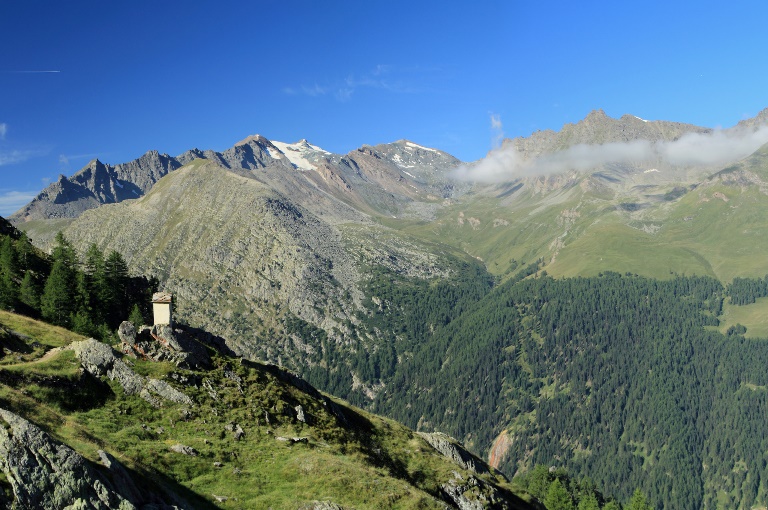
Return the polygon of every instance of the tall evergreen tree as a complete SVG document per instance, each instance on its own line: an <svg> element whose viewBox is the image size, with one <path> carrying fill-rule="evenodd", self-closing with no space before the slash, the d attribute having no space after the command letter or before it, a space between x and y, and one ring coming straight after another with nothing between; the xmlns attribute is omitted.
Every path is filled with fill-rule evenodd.
<svg viewBox="0 0 768 510"><path fill-rule="evenodd" d="M591 491L587 491L581 498L577 507L577 510L599 510L599 504L595 493Z"/></svg>
<svg viewBox="0 0 768 510"><path fill-rule="evenodd" d="M77 270L76 265L77 261L75 252L71 244L65 238L60 231L56 237L56 245L52 253L53 263L50 274L46 282L41 302L41 311L44 318L57 325L68 326L71 321L71 315L77 311L76 306Z"/></svg>
<svg viewBox="0 0 768 510"><path fill-rule="evenodd" d="M544 499L544 504L547 510L574 510L573 502L570 495L567 490L557 477L549 486L546 496Z"/></svg>
<svg viewBox="0 0 768 510"><path fill-rule="evenodd" d="M102 299L106 293L107 284L105 280L104 265L104 255L95 243L90 245L86 253L83 268L83 276L82 287L80 291L83 296L82 301L87 302L89 315L93 323L100 324L106 320L104 312L104 307Z"/></svg>
<svg viewBox="0 0 768 510"><path fill-rule="evenodd" d="M638 487L635 491L629 503L625 508L625 510L652 510L651 506L647 503L646 498L642 491Z"/></svg>
<svg viewBox="0 0 768 510"><path fill-rule="evenodd" d="M27 270L24 274L24 278L22 280L19 292L19 300L32 311L39 312L40 304L40 289L37 281L31 271Z"/></svg>
<svg viewBox="0 0 768 510"><path fill-rule="evenodd" d="M70 323L70 317L75 311L75 300L76 276L75 271L62 260L57 260L54 263L47 281L41 301L41 311L44 318L54 324L67 327Z"/></svg>
<svg viewBox="0 0 768 510"><path fill-rule="evenodd" d="M0 308L10 309L16 306L18 298L18 286L16 282L17 264L15 248L12 240L10 236L3 236L0 242Z"/></svg>
<svg viewBox="0 0 768 510"><path fill-rule="evenodd" d="M134 304L132 309L128 320L133 323L136 329L137 330L145 324L145 320L139 308L138 304Z"/></svg>
<svg viewBox="0 0 768 510"><path fill-rule="evenodd" d="M129 301L129 296L127 295L129 279L127 264L120 253L113 250L107 257L104 263L104 274L103 285L101 289L101 304L104 309L104 315L110 328L116 328L121 321L125 319L125 313L128 307Z"/></svg>

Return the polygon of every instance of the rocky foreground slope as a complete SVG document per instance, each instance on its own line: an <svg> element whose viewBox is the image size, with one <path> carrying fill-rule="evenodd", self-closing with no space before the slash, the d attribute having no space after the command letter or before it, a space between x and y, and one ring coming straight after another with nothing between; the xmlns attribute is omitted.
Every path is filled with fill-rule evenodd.
<svg viewBox="0 0 768 510"><path fill-rule="evenodd" d="M305 382L276 367L231 358L212 348L216 339L196 331L164 329L137 331L127 324L120 330L124 354L92 339L70 342L54 328L3 311L0 315L0 338L3 349L0 394L0 466L2 473L0 501L10 508L293 508L463 508L534 508L512 492L504 478L447 436L418 435L396 423L370 415L324 396ZM179 347L194 343L197 353L191 358ZM146 356L133 356L146 348Z"/></svg>

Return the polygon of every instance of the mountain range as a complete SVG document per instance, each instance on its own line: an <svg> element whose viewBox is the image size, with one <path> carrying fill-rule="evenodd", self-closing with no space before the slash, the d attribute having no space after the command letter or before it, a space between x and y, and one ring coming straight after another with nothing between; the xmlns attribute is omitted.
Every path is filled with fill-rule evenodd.
<svg viewBox="0 0 768 510"><path fill-rule="evenodd" d="M678 123L644 120L627 114L615 120L598 109L578 123L505 141L479 162L464 163L444 152L405 141L362 147L345 155L332 154L304 140L291 145L253 135L222 152L191 150L176 157L150 152L135 161L113 166L94 161L68 179L64 175L9 219L41 247L47 247L60 229L82 253L92 244L122 253L133 272L157 277L164 288L177 294L180 319L222 337L237 355L274 363L298 373L317 386L361 406L397 417L418 430L444 429L511 476L529 471L534 462L563 463L606 484L617 482L595 463L608 461L581 429L569 438L545 436L546 418L534 411L552 408L552 400L576 393L568 362L589 367L594 343L569 351L541 327L548 321L536 304L560 310L566 303L517 297L517 286L548 274L568 282L577 277L611 289L624 283L599 279L613 271L640 280L625 284L645 288L647 278L664 282L697 274L723 286L686 313L714 315L718 322L692 325L720 335L737 323L747 328L741 340L768 335L762 319L768 310L765 300L743 307L731 305L724 287L735 278L759 278L768 272L760 253L768 249L768 138L765 133L768 110L725 131ZM654 490L655 505L668 505L683 493L699 506L719 507L727 496L739 507L766 499L766 490L752 478L720 482L690 467L701 487ZM627 486L662 483L653 466L667 466L662 454L678 446L639 435L610 435L615 456L632 446L642 452L647 466L627 468ZM493 316L507 316L511 329L500 329L484 341L469 325L491 324ZM688 446L687 467L702 459L712 444L701 438L701 446ZM566 358L533 353L534 345L547 346ZM479 403L473 417L454 400ZM624 360L625 352L603 347L605 357ZM509 309L494 309L494 298L518 303ZM608 378L635 395L634 382ZM621 422L626 431L638 428L635 416ZM763 387L751 371L743 383ZM684 411L664 423L691 419ZM721 309L708 308L713 300L723 300ZM651 309L664 305L648 297ZM486 384L472 378L486 373ZM537 286L531 292L549 295Z"/></svg>

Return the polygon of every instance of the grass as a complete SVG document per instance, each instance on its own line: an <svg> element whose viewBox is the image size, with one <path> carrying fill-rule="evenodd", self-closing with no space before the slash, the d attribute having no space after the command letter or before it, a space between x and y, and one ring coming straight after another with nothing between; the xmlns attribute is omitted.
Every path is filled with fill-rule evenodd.
<svg viewBox="0 0 768 510"><path fill-rule="evenodd" d="M768 262L756 254L768 252L768 196L755 187L738 187L711 181L689 190L677 187L672 196L656 190L670 200L655 201L627 191L611 196L599 196L576 187L541 195L520 190L514 199L467 196L459 203L439 209L437 219L430 222L388 222L389 226L414 236L453 246L484 261L489 272L504 276L518 263L526 264L542 258L549 273L555 276L589 276L605 271L629 272L656 278L669 278L673 273L708 275L727 283L735 276L751 277L762 276L768 272ZM644 201L649 206L632 209L618 207L624 202Z"/></svg>
<svg viewBox="0 0 768 510"><path fill-rule="evenodd" d="M36 342L51 348L64 346L74 341L79 341L85 339L83 336L62 328L44 323L31 318L6 311L0 309L0 325L6 328L20 333L31 338Z"/></svg>
<svg viewBox="0 0 768 510"><path fill-rule="evenodd" d="M737 324L741 324L747 328L747 332L744 336L748 338L763 338L768 339L768 298L758 298L755 303L747 305L738 306L732 305L726 301L723 308L723 312L720 318L721 322L718 330L724 334L728 328Z"/></svg>
<svg viewBox="0 0 768 510"><path fill-rule="evenodd" d="M90 460L97 461L96 450L103 449L123 463L141 483L160 491L162 486L184 497L196 508L257 508L294 509L312 501L330 501L357 509L378 508L413 509L443 508L438 496L440 485L462 471L404 426L316 394L308 394L292 385L279 369L250 362L244 363L214 355L214 370L200 372L181 370L170 364L135 360L131 363L140 374L165 380L194 398L193 407L167 403L156 409L138 396L126 396L115 381L101 381L81 373L71 351L63 351L46 359L6 366L1 373L5 384L0 385L0 405L34 422ZM50 347L65 345L78 338L62 333L59 329L10 314L2 314L4 324L29 336L25 341ZM180 443L196 449L198 456L187 456L171 451L170 446ZM245 436L237 442L227 427L235 423L244 429ZM493 474L482 477L512 491L511 486ZM295 406L302 405L308 422L297 422ZM303 437L306 442L279 441L277 437ZM343 421L333 414L333 409L343 409ZM187 378L187 386L175 382L182 377Z"/></svg>

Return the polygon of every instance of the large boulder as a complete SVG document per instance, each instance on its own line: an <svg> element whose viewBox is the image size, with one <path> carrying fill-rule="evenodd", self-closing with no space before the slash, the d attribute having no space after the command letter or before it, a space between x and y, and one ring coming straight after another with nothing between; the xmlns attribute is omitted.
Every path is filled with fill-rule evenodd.
<svg viewBox="0 0 768 510"><path fill-rule="evenodd" d="M36 426L12 412L0 408L0 417L4 423L0 427L0 466L14 493L14 508L36 508L55 509L76 508L133 510L137 506L122 494L86 460L71 448L57 442Z"/></svg>

